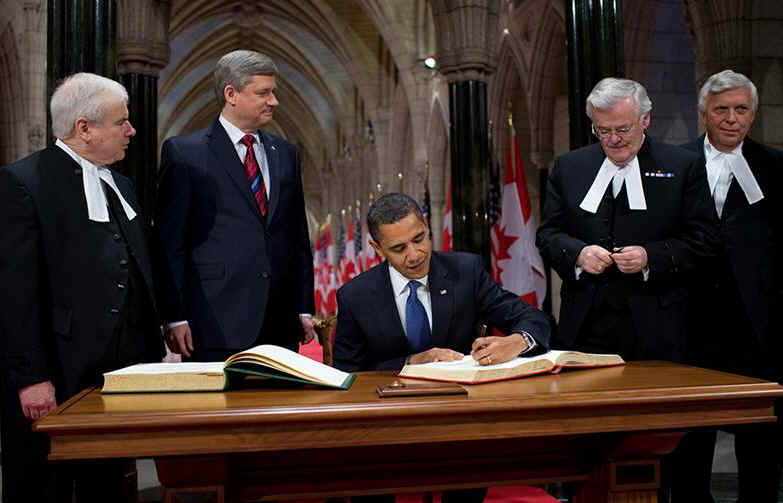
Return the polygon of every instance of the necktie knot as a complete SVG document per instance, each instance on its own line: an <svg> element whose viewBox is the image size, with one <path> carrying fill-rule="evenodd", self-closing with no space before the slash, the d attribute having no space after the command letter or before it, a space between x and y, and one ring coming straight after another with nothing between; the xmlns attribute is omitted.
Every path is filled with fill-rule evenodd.
<svg viewBox="0 0 783 503"><path fill-rule="evenodd" d="M250 134L247 134L239 141L248 148L251 148L253 144L254 144L256 140L254 136Z"/></svg>
<svg viewBox="0 0 783 503"><path fill-rule="evenodd" d="M417 293L417 289L423 285L418 281L416 280L411 280L408 285L410 290L411 295L416 295Z"/></svg>

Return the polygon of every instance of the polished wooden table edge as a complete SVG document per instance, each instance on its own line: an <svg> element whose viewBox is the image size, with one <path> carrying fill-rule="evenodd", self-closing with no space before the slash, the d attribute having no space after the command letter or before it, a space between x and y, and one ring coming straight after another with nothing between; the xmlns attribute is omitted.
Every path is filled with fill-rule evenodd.
<svg viewBox="0 0 783 503"><path fill-rule="evenodd" d="M349 421L388 418L389 411L393 409L395 418L411 418L445 414L454 415L467 414L474 415L533 411L652 406L661 403L697 404L712 400L768 399L771 404L774 399L783 397L783 386L773 383L760 382L749 384L695 388L667 388L665 396L661 390L592 392L551 397L532 394L496 397L443 399L390 399L369 403L350 403L298 406L245 407L234 409L148 412L144 413L113 412L100 414L62 414L94 389L85 390L63 404L54 413L36 422L34 428L38 431L49 433L88 429L93 431L126 427L130 430L152 428L169 424L176 417L176 423L183 426L215 425L241 425L285 422L295 418L298 422ZM527 397L535 397L535 400L523 400Z"/></svg>

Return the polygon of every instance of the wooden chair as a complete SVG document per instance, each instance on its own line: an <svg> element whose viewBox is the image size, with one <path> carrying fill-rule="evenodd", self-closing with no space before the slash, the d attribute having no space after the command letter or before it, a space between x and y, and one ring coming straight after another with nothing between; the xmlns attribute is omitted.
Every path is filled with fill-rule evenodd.
<svg viewBox="0 0 783 503"><path fill-rule="evenodd" d="M336 315L332 315L325 318L314 318L314 328L318 337L319 343L322 347L323 363L332 367L334 361L333 356L334 334L336 328L337 320Z"/></svg>

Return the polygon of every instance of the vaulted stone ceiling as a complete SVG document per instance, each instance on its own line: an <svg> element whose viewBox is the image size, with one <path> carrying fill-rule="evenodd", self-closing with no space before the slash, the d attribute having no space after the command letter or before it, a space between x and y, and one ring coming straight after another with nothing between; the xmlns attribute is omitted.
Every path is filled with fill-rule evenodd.
<svg viewBox="0 0 783 503"><path fill-rule="evenodd" d="M320 178L328 160L336 157L345 139L364 127L357 119L360 109L371 120L381 78L387 77L379 63L387 49L373 21L363 6L352 0L277 0L230 2L218 0L173 0L169 34L171 53L169 65L159 75L159 140L208 125L219 112L212 87L212 71L218 58L231 50L246 48L266 53L276 61L279 70L277 98L281 102L270 130L299 145L305 160L305 179Z"/></svg>

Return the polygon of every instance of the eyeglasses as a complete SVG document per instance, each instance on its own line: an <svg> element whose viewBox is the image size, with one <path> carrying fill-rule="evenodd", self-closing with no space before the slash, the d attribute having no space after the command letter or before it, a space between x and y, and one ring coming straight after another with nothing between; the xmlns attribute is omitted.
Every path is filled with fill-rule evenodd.
<svg viewBox="0 0 783 503"><path fill-rule="evenodd" d="M622 126L615 128L596 127L594 123L591 126L592 133L597 137L603 140L608 139L614 134L622 139L631 132L636 125L636 123L632 123L634 124Z"/></svg>

